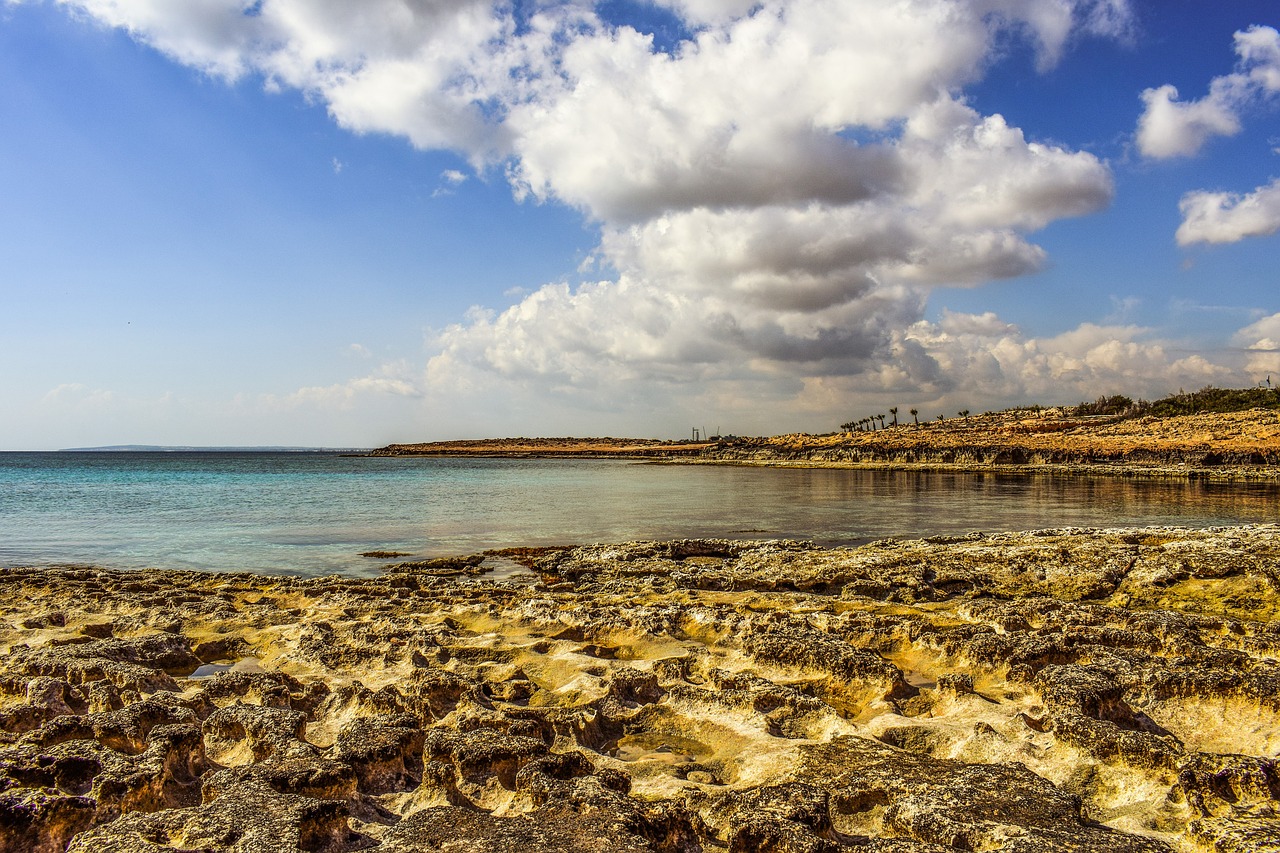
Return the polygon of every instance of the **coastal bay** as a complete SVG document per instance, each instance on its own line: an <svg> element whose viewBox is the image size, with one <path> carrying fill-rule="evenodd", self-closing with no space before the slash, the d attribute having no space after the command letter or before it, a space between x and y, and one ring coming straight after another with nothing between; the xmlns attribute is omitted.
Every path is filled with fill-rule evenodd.
<svg viewBox="0 0 1280 853"><path fill-rule="evenodd" d="M366 456L267 453L5 454L5 547L24 535L54 542L38 561L7 560L0 612L0 849L31 851L580 851L940 853L947 850L1280 852L1280 536L1274 458L1280 427L1273 411L1145 422L1044 413L836 434L686 443L612 439L517 439L393 446ZM105 543L122 533L114 563L50 559L62 549ZM668 538L626 538L631 531L665 531Z"/></svg>
<svg viewBox="0 0 1280 853"><path fill-rule="evenodd" d="M55 0L0 0L0 252L5 338L0 429L0 853L1280 853L1280 123L1280 1L1162 3L1155 0Z"/></svg>

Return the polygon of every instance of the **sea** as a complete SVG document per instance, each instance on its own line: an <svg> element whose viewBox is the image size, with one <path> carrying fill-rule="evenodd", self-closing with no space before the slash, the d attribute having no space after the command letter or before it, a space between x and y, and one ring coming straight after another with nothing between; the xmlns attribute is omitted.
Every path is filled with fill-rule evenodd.
<svg viewBox="0 0 1280 853"><path fill-rule="evenodd" d="M773 468L659 463L609 459L478 459L379 457L317 452L219 452L0 452L0 566L84 564L116 568L170 568L312 575L376 576L383 561L360 555L373 551L400 551L418 558L475 553L486 549L676 538L799 539L830 546L856 544L878 539L931 537L1045 528L1174 525L1198 527L1280 521L1280 485L984 473Z"/></svg>

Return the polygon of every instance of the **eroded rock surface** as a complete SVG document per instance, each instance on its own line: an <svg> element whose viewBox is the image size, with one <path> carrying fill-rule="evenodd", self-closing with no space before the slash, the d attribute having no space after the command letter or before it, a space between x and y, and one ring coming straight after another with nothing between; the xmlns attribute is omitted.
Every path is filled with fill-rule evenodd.
<svg viewBox="0 0 1280 853"><path fill-rule="evenodd" d="M5 569L0 614L0 851L150 851L726 851L792 853L948 851L1280 851L1280 527L1216 529L1056 530L822 550L795 542L680 541L547 549L396 566L376 580L57 568ZM488 561L515 557L530 571L490 574Z"/></svg>

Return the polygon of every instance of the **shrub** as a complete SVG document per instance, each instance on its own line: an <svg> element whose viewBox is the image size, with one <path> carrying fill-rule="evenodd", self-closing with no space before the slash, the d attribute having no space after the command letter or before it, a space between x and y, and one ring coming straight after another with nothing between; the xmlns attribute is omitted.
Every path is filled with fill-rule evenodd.
<svg viewBox="0 0 1280 853"><path fill-rule="evenodd" d="M1262 387L1239 389L1221 389L1210 386L1194 392L1182 392L1150 403L1144 413L1159 416L1168 416L1203 413L1222 413L1243 411L1255 408L1280 409L1280 390Z"/></svg>
<svg viewBox="0 0 1280 853"><path fill-rule="evenodd" d="M1113 395L1111 396L1101 396L1091 403L1083 402L1074 407L1071 411L1072 415L1083 416L1127 415L1135 406L1134 402L1130 397L1122 395Z"/></svg>

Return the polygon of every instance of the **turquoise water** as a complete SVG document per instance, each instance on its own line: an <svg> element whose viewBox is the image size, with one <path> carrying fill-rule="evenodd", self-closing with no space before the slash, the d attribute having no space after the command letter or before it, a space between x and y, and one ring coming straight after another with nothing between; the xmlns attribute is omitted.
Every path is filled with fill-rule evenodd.
<svg viewBox="0 0 1280 853"><path fill-rule="evenodd" d="M399 550L422 556L468 553L495 547L686 537L796 538L843 545L873 539L1051 527L1165 524L1200 526L1280 520L1280 490L1276 486L1146 482L1118 479L643 464L614 460L559 460L371 458L305 453L114 453L0 453L0 565L86 563L117 567L191 568L271 572L373 574L378 562L358 555L367 550Z"/></svg>

